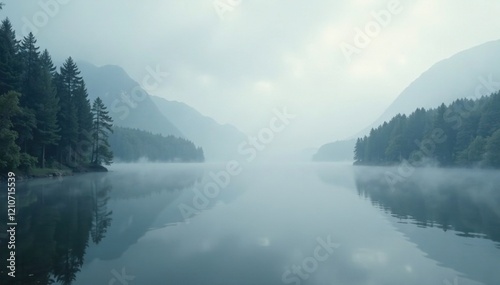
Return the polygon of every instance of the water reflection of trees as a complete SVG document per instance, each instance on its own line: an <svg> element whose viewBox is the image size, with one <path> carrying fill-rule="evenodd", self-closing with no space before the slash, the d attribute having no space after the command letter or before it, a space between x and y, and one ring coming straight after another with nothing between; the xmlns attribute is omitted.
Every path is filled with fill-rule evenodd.
<svg viewBox="0 0 500 285"><path fill-rule="evenodd" d="M91 186L93 202L92 207L93 214L91 232L92 241L97 244L103 239L107 230L111 223L111 219L112 211L107 210L107 205L112 187L109 183L100 184L93 180Z"/></svg>
<svg viewBox="0 0 500 285"><path fill-rule="evenodd" d="M152 229L169 225L175 225L184 221L181 213L176 206L180 203L188 203L192 201L192 191L188 190L198 181L199 182L204 173L202 168L194 167L188 167L184 165L175 166L165 166L165 168L155 169L150 165L143 169L136 167L134 172L123 170L112 173L113 190L110 195L110 201L113 201L113 226L107 229L106 237L98 247L92 247L87 252L86 263L96 259L103 261L115 260L121 256L143 236ZM188 194L183 194L186 189Z"/></svg>
<svg viewBox="0 0 500 285"><path fill-rule="evenodd" d="M17 200L30 202L18 204L17 217L18 222L16 245L16 278L7 277L2 271L2 284L72 284L83 263L85 252L90 242L98 243L104 236L107 228L111 221L111 212L106 209L106 205L111 189L111 185L104 176L87 176L86 179L65 179L61 181L43 181L32 183L27 183L19 187L17 193ZM6 267L2 264L2 270ZM5 263L3 257L1 262Z"/></svg>
<svg viewBox="0 0 500 285"><path fill-rule="evenodd" d="M18 225L16 231L16 278L7 276L6 259L2 253L0 264L0 284L72 284L84 263L85 254L89 246L96 245L105 239L107 231L111 224L113 212L108 208L109 199L130 199L147 196L164 191L173 191L180 190L193 185L199 177L200 173L191 171L172 171L164 175L148 174L136 176L105 173L84 175L59 179L42 179L19 184L16 192ZM6 235L0 235L0 244L3 248L1 252L5 252L7 239ZM7 213L7 203L0 203L0 212ZM2 234L6 232L6 221L2 221L0 228ZM0 193L0 200L7 201L5 193ZM142 183L148 186L141 187Z"/></svg>
<svg viewBox="0 0 500 285"><path fill-rule="evenodd" d="M356 184L359 195L367 197L376 205L398 218L412 220L420 227L438 227L446 231L450 229L458 231L459 235L471 237L476 236L485 237L500 243L500 186L500 176L495 171L447 170L418 170L409 177L397 180L396 184L388 183L394 179L387 179L392 173L397 173L397 169L358 167L355 171Z"/></svg>

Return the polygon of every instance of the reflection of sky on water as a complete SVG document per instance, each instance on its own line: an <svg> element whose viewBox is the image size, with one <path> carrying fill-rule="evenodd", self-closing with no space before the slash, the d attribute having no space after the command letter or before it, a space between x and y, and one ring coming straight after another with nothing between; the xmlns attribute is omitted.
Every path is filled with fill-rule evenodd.
<svg viewBox="0 0 500 285"><path fill-rule="evenodd" d="M184 169L177 169L173 166L156 166L143 170L122 168L109 173L103 179L111 188L105 208L112 212L112 219L104 234L104 238L97 244L90 242L85 252L83 265L73 284L108 284L116 272L124 271L135 278L129 284L282 284L282 274L294 266L302 266L304 261L313 255L319 238L332 240L340 245L326 260L319 262L317 268L300 284L440 284L458 277L460 284L481 284L468 279L490 284L499 277L495 267L500 259L500 252L490 239L459 236L452 228L446 231L438 227L417 225L410 213L403 213L409 217L404 219L389 207L395 198L408 198L394 193L386 193L382 188L370 182L376 173L365 172L362 180L349 166L337 166L325 164L320 166L255 166L246 168L211 202L209 207L190 219L188 223L184 222L178 207L179 203L192 203L194 187L201 187L209 178L209 171L198 166L176 166ZM35 190L39 200L42 191L48 200L57 199L58 191ZM65 183L73 183L79 187L82 177L68 177ZM431 208L425 208L429 217L433 217ZM81 189L73 195L82 195L87 192ZM476 199L470 203L482 202Z"/></svg>

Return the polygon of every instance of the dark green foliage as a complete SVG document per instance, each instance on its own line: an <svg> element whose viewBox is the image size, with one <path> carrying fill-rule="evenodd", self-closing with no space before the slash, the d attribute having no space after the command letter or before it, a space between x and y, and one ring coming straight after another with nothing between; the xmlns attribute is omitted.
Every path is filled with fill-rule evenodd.
<svg viewBox="0 0 500 285"><path fill-rule="evenodd" d="M23 151L28 151L28 143L33 141L33 130L36 126L36 120L34 111L32 109L24 107L21 103L20 112L15 116L14 116L12 121L15 129L18 134L18 138L16 142L20 145ZM24 95L20 95L21 98Z"/></svg>
<svg viewBox="0 0 500 285"><path fill-rule="evenodd" d="M88 162L89 158L89 155L91 155L92 127L93 122L92 117L90 102L88 98L88 94L86 89L85 84L82 79L81 85L77 88L73 97L74 105L76 110L77 128L77 135L76 139L77 143L75 149L75 154L77 155L75 158L76 162Z"/></svg>
<svg viewBox="0 0 500 285"><path fill-rule="evenodd" d="M22 68L21 79L21 91L23 95L21 98L21 104L27 108L34 110L36 105L39 101L39 97L38 93L41 86L40 82L42 71L40 59L39 47L36 46L36 40L33 34L29 32L29 35L24 38L20 46L20 52Z"/></svg>
<svg viewBox="0 0 500 285"><path fill-rule="evenodd" d="M480 165L484 161L486 141L483 137L479 136L473 140L467 148L457 153L456 160L456 165Z"/></svg>
<svg viewBox="0 0 500 285"><path fill-rule="evenodd" d="M87 90L83 81L80 86L79 86L74 95L74 99L77 112L77 116L79 140L85 139L85 132L91 130L93 121L92 120L91 106L89 101L88 96Z"/></svg>
<svg viewBox="0 0 500 285"><path fill-rule="evenodd" d="M21 61L19 57L19 43L16 39L15 33L9 20L6 19L2 21L0 28L0 94L4 94L11 90L20 91L21 69Z"/></svg>
<svg viewBox="0 0 500 285"><path fill-rule="evenodd" d="M448 166L453 164L453 157L454 147L456 140L456 128L452 127L453 123L452 118L455 114L452 112L447 112L448 110L446 106L443 104L437 108L437 109L433 119L432 129L442 130L447 139L442 142L435 144L435 150L433 155L442 166ZM429 137L432 134L428 134L427 139L433 139Z"/></svg>
<svg viewBox="0 0 500 285"><path fill-rule="evenodd" d="M20 147L15 142L18 134L13 129L12 117L20 113L21 111L19 107L19 98L20 94L12 91L6 94L0 95L0 170L4 173L18 167L20 163Z"/></svg>
<svg viewBox="0 0 500 285"><path fill-rule="evenodd" d="M79 137L83 132L79 125L80 120L85 121L82 116L81 111L88 106L77 106L77 104L85 104L82 99L84 96L82 88L83 80L79 75L78 68L70 56L64 63L56 77L58 98L60 103L60 110L58 116L58 121L60 122L61 134L62 137L59 145L60 147L60 156L61 162L73 163L80 159L84 154L85 147L76 149Z"/></svg>
<svg viewBox="0 0 500 285"><path fill-rule="evenodd" d="M37 164L43 168L47 160L53 162L58 160L60 164L66 164L70 166L76 166L90 161L92 118L88 96L83 79L79 75L78 68L71 58L66 61L58 74L47 50L40 52L33 34L28 34L21 43L17 40L9 20L7 19L2 22L0 29L0 94L5 94L0 101L0 109L4 110L0 132L2 152L0 156L0 168L4 171L20 170L27 172ZM88 147L83 143L87 137Z"/></svg>
<svg viewBox="0 0 500 285"><path fill-rule="evenodd" d="M389 165L402 162L406 160L412 163L419 163L425 161L431 161L443 166L477 166L500 167L500 91L488 97L483 97L476 100L465 99L457 100L448 106L442 105L435 109L428 110L418 109L409 116L399 115L375 129L371 130L370 135L358 139L355 148L355 164Z"/></svg>
<svg viewBox="0 0 500 285"><path fill-rule="evenodd" d="M53 76L55 73L55 69L50 56L47 50L44 50L41 56L42 73L41 80L42 85L39 102L36 106L36 111L38 115L37 120L37 128L35 132L35 141L41 144L42 150L40 159L42 168L45 168L45 160L46 146L51 145L56 145L61 138L59 134L60 130L57 120L57 114L59 111L59 101L56 95L56 90L53 81Z"/></svg>
<svg viewBox="0 0 500 285"><path fill-rule="evenodd" d="M100 97L98 97L93 101L92 112L92 118L93 122L92 129L92 137L93 141L92 146L92 163L100 165L103 163L107 165L111 164L113 158L113 154L111 150L108 141L109 134L113 132L112 128L113 126L113 121Z"/></svg>
<svg viewBox="0 0 500 285"><path fill-rule="evenodd" d="M358 163L363 163L365 158L365 150L366 148L365 143L367 139L366 135L364 138L358 138L355 145L354 156L355 161L360 162Z"/></svg>
<svg viewBox="0 0 500 285"><path fill-rule="evenodd" d="M113 129L113 121L101 99L97 98L91 108L85 83L76 64L70 56L57 72L48 50L40 51L35 37L31 32L19 42L9 20L5 18L0 27L0 175L5 175L5 172L19 170L27 174L35 167L68 167L75 170L84 169L105 170L102 164L111 165L115 148L122 160L130 161L145 157L159 161L204 161L203 151L189 141L173 137L164 137L134 130L118 129L119 133L109 138L115 142L110 145L108 138ZM105 222L98 221L96 227L102 227Z"/></svg>
<svg viewBox="0 0 500 285"><path fill-rule="evenodd" d="M479 123L478 130L479 134L485 137L491 136L496 130L500 129L500 96L492 96L491 100L489 100L482 110L482 114Z"/></svg>
<svg viewBox="0 0 500 285"><path fill-rule="evenodd" d="M22 70L21 75L21 88L22 94L21 101L21 105L23 109L22 115L15 121L15 127L19 134L19 140L22 150L40 162L42 167L45 167L45 151L46 145L52 145L56 143L59 138L56 117L55 118L58 108L58 103L55 97L55 89L52 84L52 72L54 68L47 50L41 56L39 49L36 45L36 40L33 34L29 33L23 40L20 46L20 54ZM31 164L34 159L25 159Z"/></svg>
<svg viewBox="0 0 500 285"><path fill-rule="evenodd" d="M143 158L153 161L164 162L168 161L189 162L199 162L204 161L204 157L203 150L195 145L190 141L172 136L165 137L161 135L156 135L149 132L134 129L118 127L114 127L114 132L109 138L110 144L116 158L126 162L136 161Z"/></svg>
<svg viewBox="0 0 500 285"><path fill-rule="evenodd" d="M24 172L28 172L33 168L35 167L37 162L37 158L32 156L24 152L20 154L20 163L18 168Z"/></svg>
<svg viewBox="0 0 500 285"><path fill-rule="evenodd" d="M488 140L486 146L486 161L487 165L492 167L499 168L500 166L500 129L497 129Z"/></svg>

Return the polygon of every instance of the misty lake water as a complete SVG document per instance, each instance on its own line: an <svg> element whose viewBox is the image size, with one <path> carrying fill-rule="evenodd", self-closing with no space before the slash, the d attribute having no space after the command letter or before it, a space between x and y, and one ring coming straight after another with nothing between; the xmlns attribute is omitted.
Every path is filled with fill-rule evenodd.
<svg viewBox="0 0 500 285"><path fill-rule="evenodd" d="M500 284L500 176L498 171L419 169L407 177L400 177L396 168L362 167L334 164L295 164L242 165L239 173L227 176L220 172L227 168L225 164L118 164L111 167L110 172L24 182L17 185L16 279L5 276L5 239L2 235L1 284L107 284L111 285L200 284L416 284L456 285L477 284Z"/></svg>

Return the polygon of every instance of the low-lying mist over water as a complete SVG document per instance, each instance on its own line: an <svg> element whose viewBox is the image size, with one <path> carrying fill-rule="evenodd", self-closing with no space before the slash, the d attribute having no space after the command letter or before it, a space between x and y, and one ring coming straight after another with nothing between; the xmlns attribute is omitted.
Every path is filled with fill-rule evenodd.
<svg viewBox="0 0 500 285"><path fill-rule="evenodd" d="M48 283L52 279L57 284L115 284L119 279L134 284L444 284L495 284L500 277L497 268L500 257L500 194L497 190L500 180L497 172L480 170L419 169L411 176L390 186L385 176L398 168L360 167L338 164L264 164L242 165L239 173L225 180L226 164L142 164L114 164L108 173L28 181L18 185L19 219L26 221L18 227L18 284Z"/></svg>

